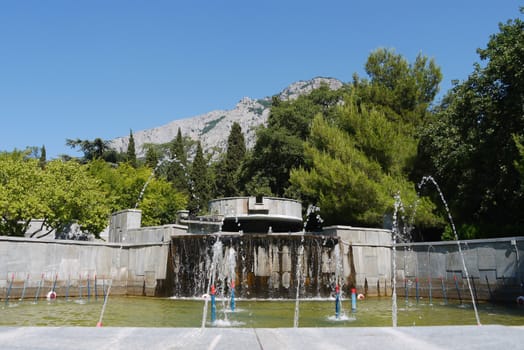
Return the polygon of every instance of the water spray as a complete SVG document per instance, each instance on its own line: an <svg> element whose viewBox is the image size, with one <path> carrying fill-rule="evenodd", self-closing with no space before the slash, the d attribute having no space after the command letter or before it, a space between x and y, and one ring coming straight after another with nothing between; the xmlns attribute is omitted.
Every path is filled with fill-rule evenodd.
<svg viewBox="0 0 524 350"><path fill-rule="evenodd" d="M490 297L491 300L494 300L492 291L490 285L489 280L487 275L485 275L485 278L488 290Z"/></svg>
<svg viewBox="0 0 524 350"><path fill-rule="evenodd" d="M102 322L104 314L108 300L108 298L112 284L112 279L111 282L108 287L107 292L104 296L104 301L101 312L99 320L97 323L96 327L102 327Z"/></svg>
<svg viewBox="0 0 524 350"><path fill-rule="evenodd" d="M11 279L7 292L5 301L5 305L7 306L9 298L9 297L12 287L14 279L14 272L11 277Z"/></svg>
<svg viewBox="0 0 524 350"><path fill-rule="evenodd" d="M34 302L37 303L38 301L39 296L41 288L42 288L44 277L44 273L42 273L42 276L40 281L39 282L39 283L36 294L35 293L35 298Z"/></svg>
<svg viewBox="0 0 524 350"><path fill-rule="evenodd" d="M58 273L56 273L55 276L53 283L52 291L55 292L56 292L56 288L58 277Z"/></svg>
<svg viewBox="0 0 524 350"><path fill-rule="evenodd" d="M95 272L94 277L94 285L95 301L99 300L98 299L97 292L97 276Z"/></svg>
<svg viewBox="0 0 524 350"><path fill-rule="evenodd" d="M24 300L27 285L29 282L30 275L28 273L27 276L25 280L24 281L23 289L22 292L21 296L19 300L22 301L23 301L23 298Z"/></svg>
<svg viewBox="0 0 524 350"><path fill-rule="evenodd" d="M432 305L432 284L431 277L428 277L428 281L429 295L429 304Z"/></svg>
<svg viewBox="0 0 524 350"><path fill-rule="evenodd" d="M459 239L452 216L447 203L441 190L439 186L433 177L429 176L424 176L418 186L419 188L427 182L429 181L433 183L437 190L447 213L448 217L454 236L462 262L464 272L465 276L471 296L473 306L477 323L477 325L481 326L480 320L472 287L470 283L468 270L466 265L464 256Z"/></svg>
<svg viewBox="0 0 524 350"><path fill-rule="evenodd" d="M65 295L66 301L69 301L69 296L70 280L70 275L68 275L68 278L66 284L66 288Z"/></svg>
<svg viewBox="0 0 524 350"><path fill-rule="evenodd" d="M340 289L338 284L337 282L335 289L335 311L336 319L338 320L340 317Z"/></svg>
<svg viewBox="0 0 524 350"><path fill-rule="evenodd" d="M230 307L232 312L236 311L235 310L235 282L233 279L231 282L231 294Z"/></svg>
<svg viewBox="0 0 524 350"><path fill-rule="evenodd" d="M82 281L81 274L79 274L78 286L79 292L79 300L82 300Z"/></svg>
<svg viewBox="0 0 524 350"><path fill-rule="evenodd" d="M418 278L419 277L415 278L415 284L416 300L417 305L419 302L419 282Z"/></svg>
<svg viewBox="0 0 524 350"><path fill-rule="evenodd" d="M91 292L90 287L90 277L88 272L87 277L87 300L90 301Z"/></svg>
<svg viewBox="0 0 524 350"><path fill-rule="evenodd" d="M304 251L304 246L305 245L301 244L297 258L296 281L297 281L295 306L294 319L294 328L298 328L299 322L299 300L301 283L302 275L302 262ZM302 244L303 242L303 236L302 238Z"/></svg>
<svg viewBox="0 0 524 350"><path fill-rule="evenodd" d="M445 286L443 277L441 277L441 283L442 293L445 305L446 303L446 306L448 302L447 301L447 297L446 288Z"/></svg>
<svg viewBox="0 0 524 350"><path fill-rule="evenodd" d="M460 304L462 304L462 299L459 287L458 282L456 275L454 275L454 281L458 297Z"/></svg>

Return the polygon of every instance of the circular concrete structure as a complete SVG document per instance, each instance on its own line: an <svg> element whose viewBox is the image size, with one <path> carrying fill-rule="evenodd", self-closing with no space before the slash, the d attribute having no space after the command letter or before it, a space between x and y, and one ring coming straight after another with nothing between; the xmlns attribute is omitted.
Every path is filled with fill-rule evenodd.
<svg viewBox="0 0 524 350"><path fill-rule="evenodd" d="M222 215L224 218L222 231L227 232L260 233L286 233L302 231L303 227L302 210L301 202L291 199L267 197L227 197L213 200L209 202L209 210L212 215Z"/></svg>

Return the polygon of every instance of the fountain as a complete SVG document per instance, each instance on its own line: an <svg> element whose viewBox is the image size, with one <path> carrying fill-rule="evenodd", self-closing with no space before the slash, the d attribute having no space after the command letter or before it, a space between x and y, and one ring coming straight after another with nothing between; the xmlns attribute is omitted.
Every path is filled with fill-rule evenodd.
<svg viewBox="0 0 524 350"><path fill-rule="evenodd" d="M399 241L409 242L410 238L410 233L412 229L414 217L418 203L418 199L414 206L413 215L408 225L404 224L402 230L400 228L401 222L406 223L405 212L399 193L395 197L392 234L393 235L392 252L393 274L392 309L392 323L393 327L397 327L397 314L398 310L397 305L396 275L397 271L396 264L396 248ZM474 295L461 246L448 205L440 188L435 180L430 176L424 176L418 186L419 189L430 181L436 188L444 206L451 226L453 231L455 240L458 248L458 252L462 262L462 266L471 296L472 303L475 314L477 325L481 325L476 305L476 299ZM459 301L462 305L462 299L456 275L454 275L454 281ZM404 277L406 304L408 303L408 288L411 281ZM418 304L419 298L419 294L418 277L415 278L416 288L416 299ZM447 297L445 292L443 280L442 279L443 296L446 300ZM405 263L404 271L408 270ZM429 259L429 247L428 249L428 261Z"/></svg>
<svg viewBox="0 0 524 350"><path fill-rule="evenodd" d="M115 306L127 303L118 294L146 295L146 283L150 284L147 295L174 296L159 309L186 315L187 322L173 315L175 326L209 326L209 302L211 302L211 326L282 327L331 327L349 320L357 326L368 325L386 325L383 320L373 324L371 315L376 305L378 314L391 305L393 326L413 323L406 318L413 316L422 325L445 321L435 318L428 322L429 314L439 312L439 304L428 307L423 298L425 280L420 270L405 279L406 297L412 292L421 303L414 308L397 309L397 277L391 278L391 262L393 262L393 274L397 274L397 264L402 258L396 259L397 244L409 243L410 221L398 194L395 199L392 230L382 230L385 241L373 230L343 227L327 228L323 232L306 233L300 220L301 211L297 209L297 215L274 213L268 199L233 198L216 200L215 205L228 209L213 211L211 216L194 219L182 234L178 224L155 228L143 228L149 238L161 236L148 233L157 230L165 230L162 240L145 242L148 250L150 245L165 248L165 275L150 273L152 258L158 260L163 254L148 254L143 258L133 255L144 243L132 245L132 238L142 234L139 221L121 220L115 227L122 228L122 240L112 240L107 250L125 252L122 263L119 256L110 252L110 273L116 280L111 279L108 290L104 290L104 305L113 284ZM66 290L66 302L71 284L73 296L84 297L87 289L87 302L69 304L75 307L95 308L99 323L115 325L118 320L103 304L101 314L97 301L97 271L90 270L86 265L79 265L82 269L61 271L61 277L78 274L72 283L55 277L52 282L60 293L56 306L61 311L64 303L61 299ZM418 269L421 260L429 264L446 268L448 259L454 259L453 253L441 248L443 241L425 247L419 261L410 259L417 254L416 248L404 249L404 268ZM22 270L4 281L5 292L11 298L21 296L16 287L28 285L30 295L36 294L35 303L44 284L44 274L39 282L37 277L31 289L28 271L38 277L38 271ZM445 286L444 277L459 271L455 266L449 269L428 270L429 293L432 294L431 275L441 278L442 298L456 297L452 284ZM345 295L351 295L351 310L356 313L357 293L355 287L368 291L368 279L371 298L367 298L359 308L358 319L344 317ZM381 296L378 280L392 280L392 300L384 300ZM137 269L139 285L133 279L126 287L116 275L133 275L133 269ZM293 201L273 201L276 209L286 206L300 208L300 204ZM519 262L519 253L516 242L510 246L514 255L509 256L509 260ZM90 280L95 275L95 302L89 300L91 287ZM220 228L227 222L232 223L233 231L224 231ZM517 278L517 273L507 271L503 284L509 284L508 273ZM468 279L478 300L475 281ZM350 229L354 230L351 236L338 235ZM388 296L390 290L387 284L382 291ZM140 299L142 305L150 305L148 299ZM468 312L466 307L451 312ZM141 325L141 320L133 320L132 325ZM362 243L359 239L368 239L372 244ZM436 297L440 297L440 288L435 288ZM59 265L44 270L48 274ZM16 278L27 274L27 281ZM462 313L457 319L470 318ZM383 259L385 264L372 266ZM333 319L333 300L336 306ZM123 237L130 237L123 245ZM205 297L203 310L201 297ZM147 260L143 265L139 265L141 260ZM289 227L299 228L290 232ZM380 298L373 298L377 291ZM159 304L166 302L156 299ZM262 226L266 231L258 231Z"/></svg>
<svg viewBox="0 0 524 350"><path fill-rule="evenodd" d="M454 236L462 263L462 266L465 274L465 278L467 282L471 297L472 303L474 309L477 325L481 325L476 304L475 296L474 295L470 281L468 270L466 265L464 256L459 239L450 210L442 192L439 186L433 177L429 176L424 176L418 186L420 190L420 188L429 181L435 186L447 213L448 217Z"/></svg>

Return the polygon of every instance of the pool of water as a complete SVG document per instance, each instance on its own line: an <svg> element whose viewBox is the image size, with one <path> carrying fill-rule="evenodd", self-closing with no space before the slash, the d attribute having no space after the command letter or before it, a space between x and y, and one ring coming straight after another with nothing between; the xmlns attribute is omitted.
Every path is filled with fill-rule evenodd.
<svg viewBox="0 0 524 350"><path fill-rule="evenodd" d="M201 327L204 308L204 300L139 297L116 297L109 297L103 316L103 326L126 327ZM36 304L33 300L12 301L0 304L0 326L96 326L102 314L103 298L80 299L70 300L59 298L53 301L39 300ZM349 300L343 300L340 318L335 317L335 300L301 300L299 304L299 327L343 327L392 326L391 298L374 298L359 301L355 312L351 312L351 304ZM206 327L247 327L261 328L294 327L295 300L258 300L246 299L236 301L236 308L234 312L230 310L227 301L217 301L216 323L211 323L210 302L208 306ZM477 325L475 315L471 304L461 305L455 301L445 305L442 301L411 303L398 300L398 326ZM485 303L478 306L481 324L524 325L524 307L517 305L502 306Z"/></svg>

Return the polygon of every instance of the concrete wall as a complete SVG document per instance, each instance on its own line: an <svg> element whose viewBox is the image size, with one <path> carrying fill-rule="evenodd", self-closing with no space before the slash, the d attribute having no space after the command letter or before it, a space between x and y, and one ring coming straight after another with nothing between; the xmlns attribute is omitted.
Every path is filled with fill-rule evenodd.
<svg viewBox="0 0 524 350"><path fill-rule="evenodd" d="M511 237L496 239L470 240L460 242L464 264L456 241L397 244L395 251L397 294L403 297L407 295L413 297L417 294L421 297L443 297L455 299L471 298L471 291L476 299L509 302L514 302L517 296L524 295L524 265L522 257L524 256L524 237ZM349 258L344 260L344 273L348 277L354 272L354 281L357 289L371 295L392 295L392 236L389 230L350 227L346 226L325 227L323 234L338 236L343 248L343 254ZM354 267L348 266L349 261L354 262Z"/></svg>
<svg viewBox="0 0 524 350"><path fill-rule="evenodd" d="M353 285L361 292L371 295L391 295L392 274L392 252L396 255L397 295L414 295L416 286L420 296L427 297L430 293L435 297L468 297L468 282L472 283L477 299L510 300L524 293L524 265L521 259L524 253L524 237L463 241L461 245L469 278L466 274L456 242L411 243L397 246L392 250L391 230L360 228L345 226L332 226L324 228L322 235L336 237L339 244L346 286ZM167 290L173 291L176 280L171 274L178 258L170 256L172 237L191 237L182 225L167 225L155 227L140 227L141 214L139 210L129 210L116 213L111 218L109 243L57 240L39 240L15 237L0 236L0 298L4 298L13 279L12 296L19 295L25 283L34 297L39 285L44 284L43 290L50 290L56 278L58 295L63 295L68 287L71 296L87 286L87 278L93 285L95 273L98 285L113 283L112 293L138 295L160 295ZM245 270L264 283L275 277L272 268L278 265L283 272L279 282L285 288L287 284L286 269L280 267L294 261L284 258L297 252L285 251L291 246L288 241L295 239L293 235L262 236L264 251L256 247L256 262ZM334 273L333 250L319 253L318 266L307 267L322 272L323 279ZM196 262L203 258L199 252L194 258ZM277 261L273 257L282 255L282 261ZM242 234L234 240L243 241ZM202 245L197 236L195 244ZM267 254L267 259L260 259Z"/></svg>
<svg viewBox="0 0 524 350"><path fill-rule="evenodd" d="M139 229L141 226L141 210L132 209L128 209L113 213L110 218L109 237L109 242L125 242L127 237L127 231L131 229Z"/></svg>
<svg viewBox="0 0 524 350"><path fill-rule="evenodd" d="M299 201L282 198L263 197L257 202L257 197L231 197L212 200L209 203L209 210L211 214L215 213L223 215L226 217L239 217L246 216L249 214L265 214L276 217L280 216L293 218L302 221L302 206Z"/></svg>
<svg viewBox="0 0 524 350"><path fill-rule="evenodd" d="M524 237L512 237L496 239L470 240L460 242L461 256L457 242L439 242L406 244L398 245L396 251L397 281L401 287L399 291L399 295L414 294L414 288L418 280L420 296L428 296L430 288L433 296L441 296L445 293L448 298L470 298L470 286L476 298L482 300L493 300L514 302L517 296L524 294L524 265L521 259L524 253Z"/></svg>
<svg viewBox="0 0 524 350"><path fill-rule="evenodd" d="M349 258L344 260L344 273L348 279L353 271L349 264L352 260L354 264L353 270L354 275L352 278L359 293L363 293L374 296L385 295L390 295L391 291L391 250L392 240L391 231L381 229L350 227L352 226L330 226L324 228L322 234L334 236L338 236L342 249L342 253Z"/></svg>
<svg viewBox="0 0 524 350"><path fill-rule="evenodd" d="M143 244L121 244L52 240L37 240L24 238L0 236L0 299L5 297L10 284L14 280L11 291L11 297L20 297L25 283L27 289L26 294L34 297L40 285L43 297L56 284L56 290L59 296L64 296L67 291L70 296L78 295L81 291L86 295L88 280L93 294L94 290L95 274L97 279L97 286L101 289L101 285L107 286L112 283L111 294L152 295L158 294L158 281L165 280L169 246L169 242L163 242Z"/></svg>

